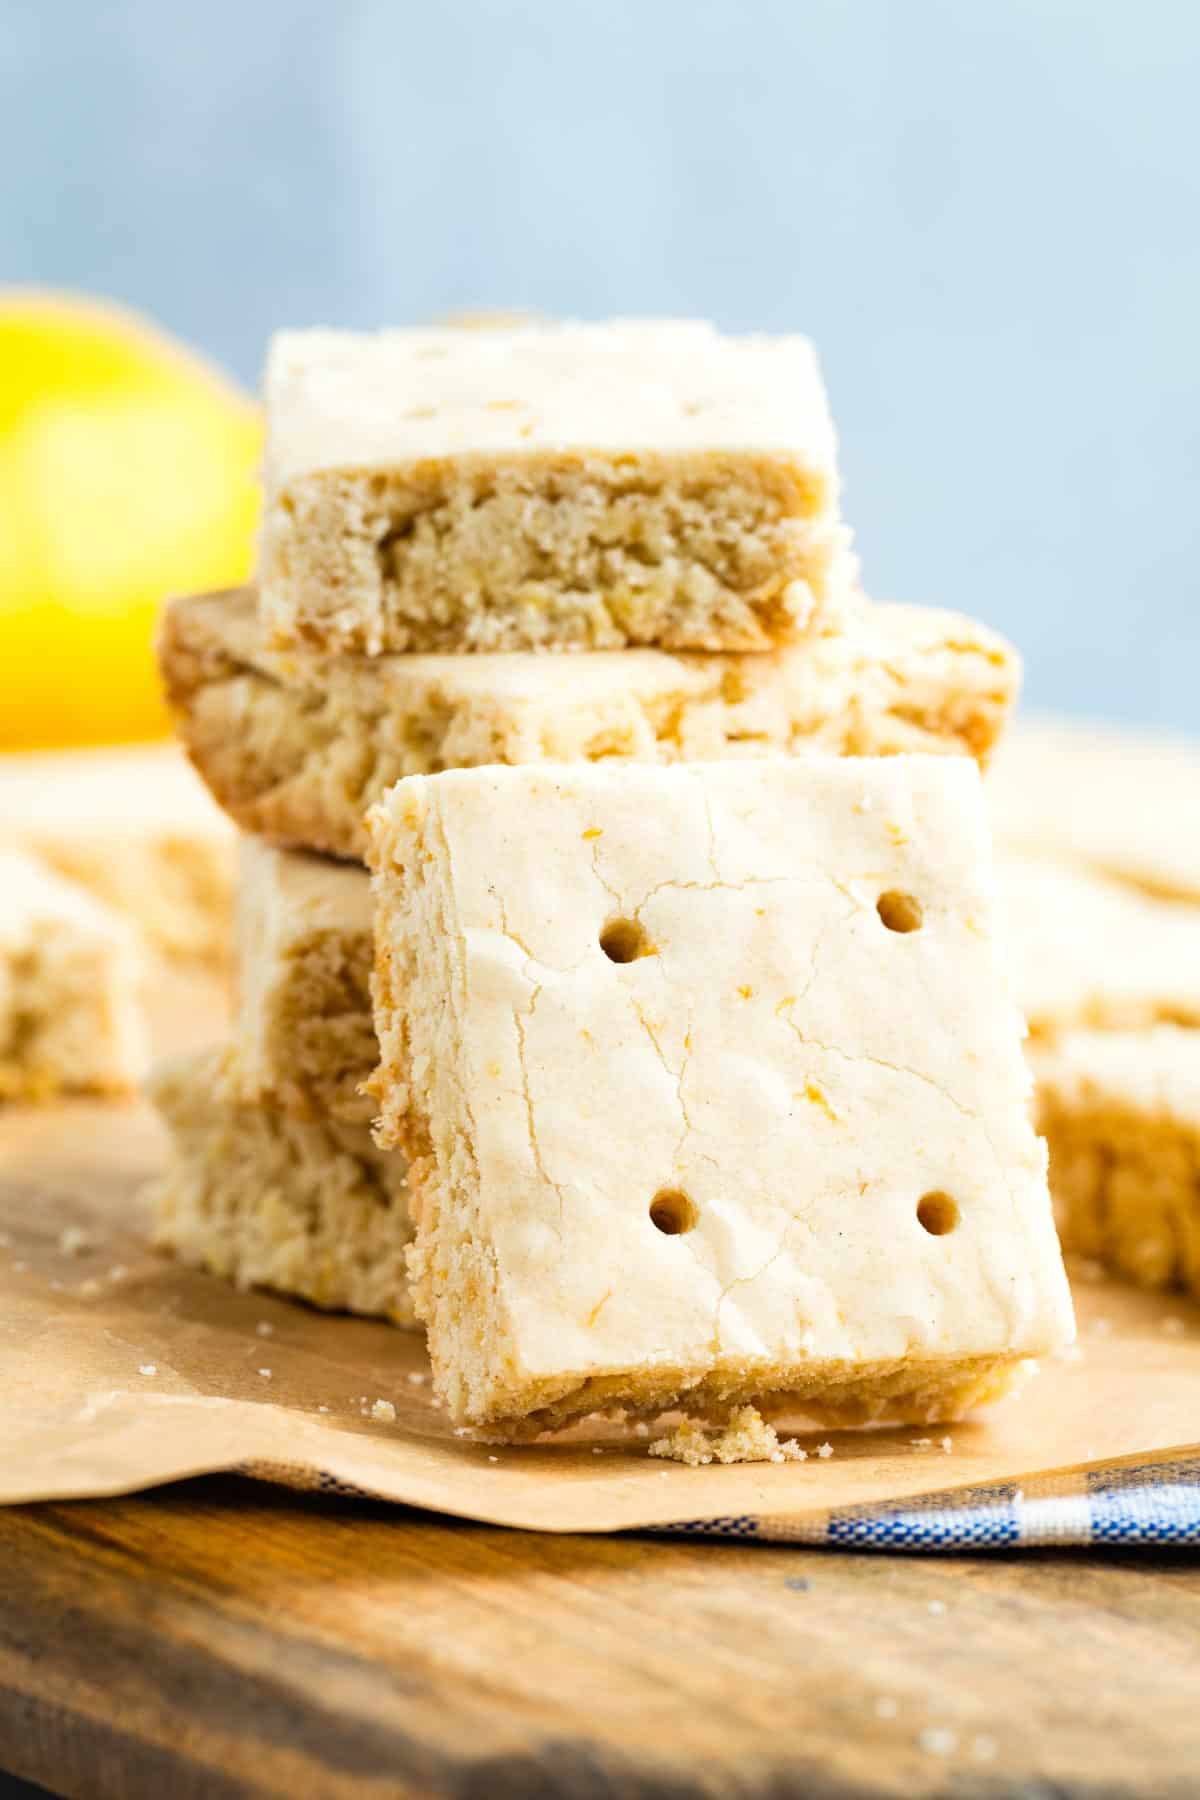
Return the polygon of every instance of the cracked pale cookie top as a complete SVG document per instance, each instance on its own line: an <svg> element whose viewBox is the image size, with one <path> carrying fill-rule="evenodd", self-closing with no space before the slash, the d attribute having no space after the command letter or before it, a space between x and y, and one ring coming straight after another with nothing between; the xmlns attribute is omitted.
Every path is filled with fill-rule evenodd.
<svg viewBox="0 0 1200 1800"><path fill-rule="evenodd" d="M484 455L524 456L561 451L688 453L735 451L768 453L831 476L835 458L834 432L815 351L803 337L724 337L704 321L617 321L600 324L538 324L479 333L450 328L395 329L368 334L323 330L281 332L271 342L265 378L268 437L265 472L268 489L317 470L392 467L426 459Z"/></svg>
<svg viewBox="0 0 1200 1800"><path fill-rule="evenodd" d="M1070 1308L1049 1209L1043 1147L1030 1126L1018 1020L993 943L989 844L978 773L969 761L906 756L655 767L589 765L461 771L401 781L372 813L379 951L424 968L424 944L404 937L435 917L447 962L397 1001L411 1013L412 1104L428 1116L450 1204L494 1255L500 1291L530 1373L623 1366L711 1358L876 1360L1038 1351L1070 1334ZM390 1065L396 1022L376 1012L383 1048L381 1099L410 1072Z"/></svg>

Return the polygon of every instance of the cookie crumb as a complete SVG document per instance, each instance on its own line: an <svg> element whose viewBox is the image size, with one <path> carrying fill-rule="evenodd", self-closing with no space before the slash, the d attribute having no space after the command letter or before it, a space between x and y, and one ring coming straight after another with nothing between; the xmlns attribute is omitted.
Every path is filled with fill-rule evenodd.
<svg viewBox="0 0 1200 1800"><path fill-rule="evenodd" d="M794 1439L783 1441L752 1405L736 1409L724 1427L709 1430L697 1420L684 1419L671 1433L649 1444L649 1455L696 1467L718 1462L723 1464L763 1462L805 1461L808 1455Z"/></svg>
<svg viewBox="0 0 1200 1800"><path fill-rule="evenodd" d="M394 1404L384 1398L377 1398L373 1403L370 1410L370 1415L373 1419L384 1422L394 1422L396 1418L396 1409Z"/></svg>
<svg viewBox="0 0 1200 1800"><path fill-rule="evenodd" d="M258 1368L257 1374L262 1378L268 1380L272 1378L272 1370L268 1367Z"/></svg>
<svg viewBox="0 0 1200 1800"><path fill-rule="evenodd" d="M157 1364L153 1363L147 1363L139 1366L138 1373L145 1377L151 1377L157 1374Z"/></svg>
<svg viewBox="0 0 1200 1800"><path fill-rule="evenodd" d="M826 1442L818 1446L816 1453L818 1457L824 1460L830 1458L834 1453L833 1447L830 1443Z"/></svg>
<svg viewBox="0 0 1200 1800"><path fill-rule="evenodd" d="M951 1436L944 1436L941 1440L941 1448L943 1453L947 1454L951 1453L953 1446L953 1442Z"/></svg>

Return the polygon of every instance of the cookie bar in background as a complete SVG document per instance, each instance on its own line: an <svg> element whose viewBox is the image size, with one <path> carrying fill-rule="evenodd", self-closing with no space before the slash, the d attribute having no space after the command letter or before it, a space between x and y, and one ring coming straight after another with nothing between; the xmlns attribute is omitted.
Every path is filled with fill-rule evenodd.
<svg viewBox="0 0 1200 1800"><path fill-rule="evenodd" d="M459 771L400 782L370 814L375 881L379 1136L411 1157L414 1302L427 1328L436 1384L458 1419L505 1436L558 1424L598 1408L710 1410L783 1398L827 1420L950 1418L1005 1389L1027 1360L1071 1337L1071 1310L1046 1188L1045 1151L1030 1125L1018 1019L992 937L990 846L978 770L965 758L807 759L660 768L621 764Z"/></svg>
<svg viewBox="0 0 1200 1800"><path fill-rule="evenodd" d="M1064 1248L1090 1256L1142 1286L1155 1289L1182 1286L1200 1297L1200 1032L1165 1025L1146 1032L1079 1032L1032 1054L1038 1081L1038 1126L1049 1142L1055 1211Z"/></svg>
<svg viewBox="0 0 1200 1800"><path fill-rule="evenodd" d="M159 745L0 755L0 843L23 846L136 922L152 947L170 957L216 964L225 961L230 951L235 832L175 745Z"/></svg>
<svg viewBox="0 0 1200 1800"><path fill-rule="evenodd" d="M1035 717L1015 724L996 759L989 789L997 843L1017 851L1084 865L1163 897L1200 903L1200 749L1195 742L1089 722Z"/></svg>
<svg viewBox="0 0 1200 1800"><path fill-rule="evenodd" d="M69 1092L127 1093L135 1088L143 1073L146 1051L140 999L144 970L136 933L127 921L20 850L0 848L0 1100L38 1100Z"/></svg>
<svg viewBox="0 0 1200 1800"><path fill-rule="evenodd" d="M1002 852L997 859L999 917L1011 956L1016 996L1034 1039L1045 1039L1074 1028L1135 1029L1165 1022L1200 1028L1200 909L1161 899L1086 869Z"/></svg>
<svg viewBox="0 0 1200 1800"><path fill-rule="evenodd" d="M370 978L373 955L370 883L365 869L303 852L279 850L250 837L240 845L237 911L238 999L234 1033L237 1053L232 1074L243 1100L365 1124L373 1114L372 1102L359 1091L376 1066L377 1052L371 1009Z"/></svg>
<svg viewBox="0 0 1200 1800"><path fill-rule="evenodd" d="M413 1324L404 1252L411 1235L403 1159L377 1151L366 1128L326 1118L297 1118L272 1106L243 1104L235 1054L225 1047L181 1058L154 1071L149 1093L169 1132L172 1146L164 1172L151 1189L156 1244L243 1287L263 1286L325 1308L385 1317L400 1325Z"/></svg>
<svg viewBox="0 0 1200 1800"><path fill-rule="evenodd" d="M651 650L554 658L517 654L481 658L452 656L320 657L306 652L274 653L267 647L251 589L174 600L166 612L158 653L184 745L217 799L244 828L278 841L361 858L367 850L362 814L397 778L452 767L626 758L649 763L757 757L812 749L859 755L928 751L968 754L986 762L1007 721L1019 686L1020 660L1003 638L959 614L863 600L843 632L764 655L677 655Z"/></svg>
<svg viewBox="0 0 1200 1800"><path fill-rule="evenodd" d="M847 554L839 515L835 436L815 352L804 337L725 337L703 321L633 321L599 324L535 323L508 329L414 328L367 334L322 330L280 333L270 346L264 383L267 425L260 577L264 618L277 643L340 653L614 649L642 645L701 650L764 650L827 626L840 610Z"/></svg>

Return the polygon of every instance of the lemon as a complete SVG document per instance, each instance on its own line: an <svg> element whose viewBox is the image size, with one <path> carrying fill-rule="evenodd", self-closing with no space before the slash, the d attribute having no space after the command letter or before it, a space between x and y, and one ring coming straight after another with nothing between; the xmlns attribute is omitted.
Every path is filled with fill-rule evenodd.
<svg viewBox="0 0 1200 1800"><path fill-rule="evenodd" d="M237 584L249 574L257 510L254 476L261 449L261 423L254 405L220 373L136 316L99 302L19 290L0 290L0 748L113 741L157 736L168 728L152 651L158 611L168 593Z"/></svg>

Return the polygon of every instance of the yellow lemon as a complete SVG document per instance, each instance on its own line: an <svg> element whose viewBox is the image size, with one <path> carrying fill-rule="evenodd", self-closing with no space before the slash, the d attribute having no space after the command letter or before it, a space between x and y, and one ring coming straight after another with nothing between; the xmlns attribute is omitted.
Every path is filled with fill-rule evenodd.
<svg viewBox="0 0 1200 1800"><path fill-rule="evenodd" d="M241 582L249 571L258 508L254 477L261 449L261 423L254 405L221 374L134 315L91 301L18 290L0 291L0 748L108 741L156 736L168 726L151 649L159 608L166 594Z"/></svg>

